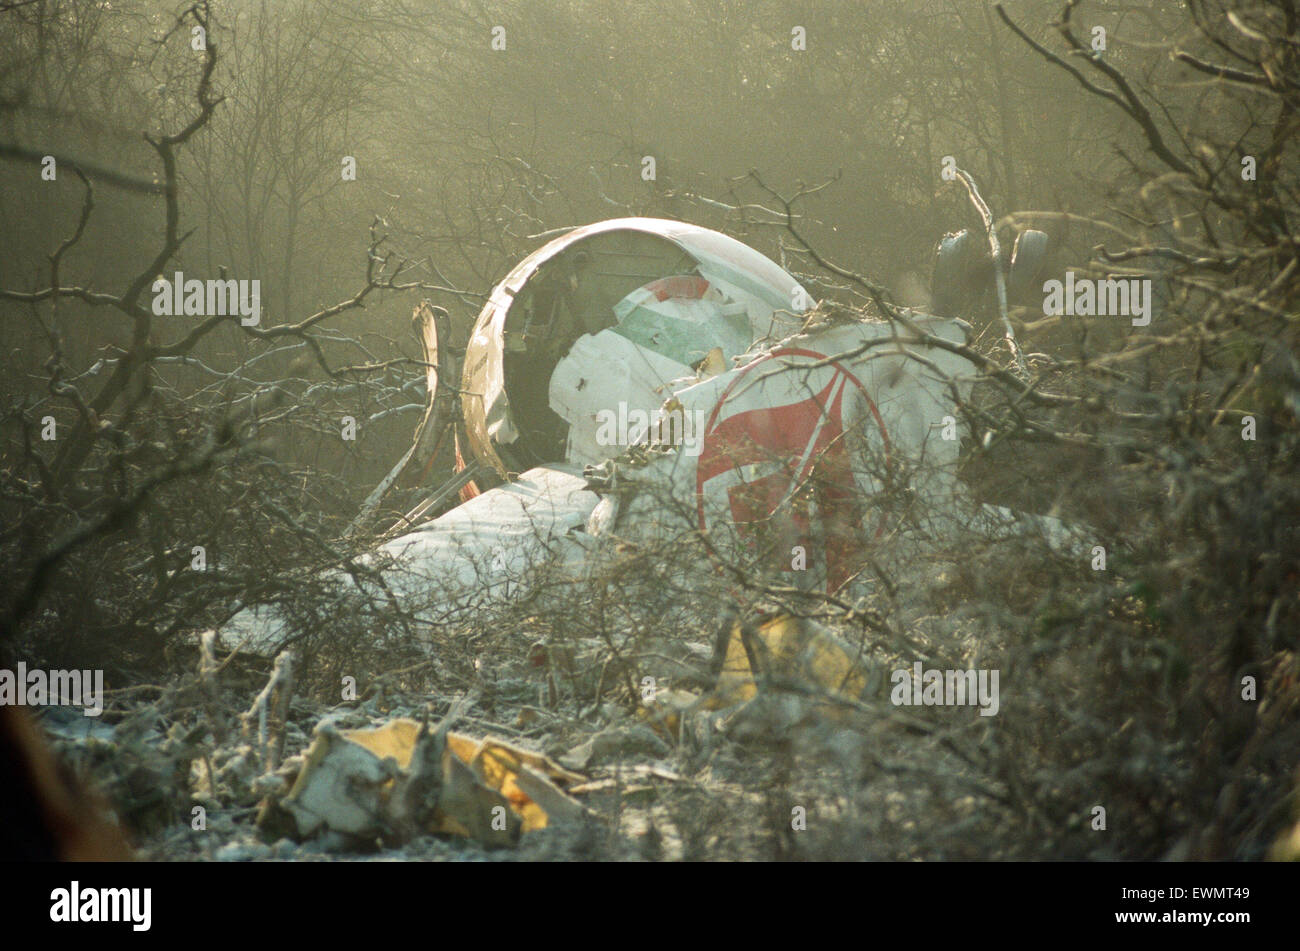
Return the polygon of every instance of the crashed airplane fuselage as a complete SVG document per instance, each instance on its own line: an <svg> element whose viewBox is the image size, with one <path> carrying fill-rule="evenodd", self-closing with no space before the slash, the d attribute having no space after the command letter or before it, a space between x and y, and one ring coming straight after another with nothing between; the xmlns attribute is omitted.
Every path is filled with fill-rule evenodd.
<svg viewBox="0 0 1300 951"><path fill-rule="evenodd" d="M565 563L581 571L602 536L633 535L669 521L735 549L770 552L774 570L797 572L801 586L837 590L855 574L868 547L888 528L888 516L877 500L900 480L914 497L940 502L952 491L959 443L954 436L955 403L969 393L972 367L963 357L914 335L963 344L965 323L909 310L904 327L850 313L823 314L796 279L761 253L721 233L679 221L624 217L571 230L530 254L494 288L470 335L461 367L455 366L429 307L422 304L430 383L426 415L404 465L430 457L451 438L463 473L434 497L460 490L465 501L432 519L430 505L416 509L381 546L387 581L397 598L419 600L435 588L446 601L467 604L508 595L540 564ZM232 622L233 631L249 632L270 622L264 611L245 611Z"/></svg>

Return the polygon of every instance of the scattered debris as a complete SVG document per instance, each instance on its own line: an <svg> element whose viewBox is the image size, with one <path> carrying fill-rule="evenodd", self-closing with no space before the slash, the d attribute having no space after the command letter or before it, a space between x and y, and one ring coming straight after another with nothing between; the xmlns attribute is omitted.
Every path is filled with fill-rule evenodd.
<svg viewBox="0 0 1300 951"><path fill-rule="evenodd" d="M489 846L513 845L521 833L545 829L552 819L570 821L581 817L585 810L562 788L584 780L541 755L493 738L480 739L449 731L450 716L436 729L403 717L371 729L340 730L328 719L318 724L312 744L303 756L288 795L267 797L257 822L266 837L288 836L300 841L326 829L362 841L379 839L394 845L421 833L444 833L465 836Z"/></svg>

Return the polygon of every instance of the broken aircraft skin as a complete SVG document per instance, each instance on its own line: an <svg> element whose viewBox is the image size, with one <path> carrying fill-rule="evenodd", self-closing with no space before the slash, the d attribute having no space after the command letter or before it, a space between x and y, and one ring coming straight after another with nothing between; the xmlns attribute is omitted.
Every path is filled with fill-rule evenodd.
<svg viewBox="0 0 1300 951"><path fill-rule="evenodd" d="M525 258L494 288L471 333L460 368L446 346L446 313L423 303L415 314L430 366L426 412L410 451L362 507L367 518L406 466L427 464L441 446L453 441L462 472L432 497L438 502L460 492L463 503L435 517L432 502L418 508L391 530L371 559L382 568L389 593L416 616L445 617L448 606L473 607L517 595L534 568L556 565L580 578L605 537L653 533L671 512L722 545L754 546L756 532L776 530L776 570L790 571L799 550L807 565L786 583L834 591L848 583L867 547L886 530L886 515L873 501L890 480L905 479L912 499L946 512L956 490L956 404L969 396L975 369L965 358L887 322L812 310L812 298L789 273L755 250L721 233L679 221L625 218L598 222L558 236ZM220 630L223 642L272 651L289 634L272 606L243 609ZM907 309L907 323L925 335L964 345L967 323Z"/></svg>

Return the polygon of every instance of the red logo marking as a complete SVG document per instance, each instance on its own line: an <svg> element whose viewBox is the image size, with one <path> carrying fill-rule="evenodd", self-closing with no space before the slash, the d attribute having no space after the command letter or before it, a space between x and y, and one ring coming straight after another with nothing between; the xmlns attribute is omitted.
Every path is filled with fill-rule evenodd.
<svg viewBox="0 0 1300 951"><path fill-rule="evenodd" d="M834 371L820 391L804 400L780 406L737 411L719 422L719 417L734 389L757 367L776 357L805 357L820 362L826 355L799 348L783 348L765 355L741 370L716 403L705 429L704 445L697 463L697 505L700 528L706 530L705 487L714 479L750 467L750 476L726 488L731 518L743 538L754 539L758 526L787 504L789 515L781 520L790 546L803 545L807 551L812 536L812 512L815 507L825 541L828 591L834 592L850 578L859 565L867 544L861 528L865 508L852 466L851 451L843 421L844 395L849 384L856 388L879 428L887 468L890 464L890 443L883 421L861 382L837 361L822 368ZM877 527L874 538L883 532L883 520Z"/></svg>

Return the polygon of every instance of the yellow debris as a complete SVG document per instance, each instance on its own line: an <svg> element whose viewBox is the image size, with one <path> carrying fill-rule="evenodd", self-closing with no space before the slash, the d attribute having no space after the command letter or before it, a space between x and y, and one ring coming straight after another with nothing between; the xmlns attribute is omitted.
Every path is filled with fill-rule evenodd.
<svg viewBox="0 0 1300 951"><path fill-rule="evenodd" d="M519 787L520 768L528 767L535 787L537 778L550 783L572 784L583 781L584 777L564 769L546 757L493 738L478 739L462 733L449 732L447 738L448 749L471 770L475 778L486 787L501 794L522 821L524 832L545 828L548 821L547 812ZM345 738L364 747L380 758L392 757L403 770L409 766L420 726L416 720L399 718L379 727L341 732Z"/></svg>
<svg viewBox="0 0 1300 951"><path fill-rule="evenodd" d="M798 683L830 695L853 699L861 698L868 690L871 683L870 671L859 651L837 638L825 627L812 620L782 615L770 619L753 629L759 664L765 664L769 675L780 680ZM681 714L694 705L707 710L724 709L752 699L758 693L754 673L739 622L733 629L727 645L723 666L713 690L703 698L685 690L658 691L654 703L642 713L653 725L671 736L676 736ZM825 704L823 713L834 716L844 711L843 705Z"/></svg>

